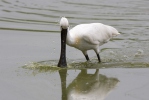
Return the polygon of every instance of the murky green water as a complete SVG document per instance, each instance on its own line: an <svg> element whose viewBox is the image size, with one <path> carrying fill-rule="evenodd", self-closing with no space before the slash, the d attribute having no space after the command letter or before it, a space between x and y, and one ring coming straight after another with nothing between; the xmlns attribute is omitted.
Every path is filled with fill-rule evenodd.
<svg viewBox="0 0 149 100"><path fill-rule="evenodd" d="M149 14L149 0L91 0L93 1L85 0L73 0L75 1L66 0L0 0L0 72L0 100L38 100L44 99L45 100L61 100L59 99L68 100L75 100L83 98L86 100L127 100L148 100L149 98L147 94L149 87L148 73L149 61ZM62 16L65 16L69 19L70 27L73 27L78 24L85 23L98 22L113 26L122 34L100 47L101 50L100 55L103 63L99 64L95 54L93 51L89 51L89 57L91 58L91 62L85 62L85 59L82 53L74 48L67 46L67 55L68 69L62 70L56 67L59 58L60 50L60 34L59 21ZM92 96L96 98L88 98ZM97 96L97 93L102 96Z"/></svg>

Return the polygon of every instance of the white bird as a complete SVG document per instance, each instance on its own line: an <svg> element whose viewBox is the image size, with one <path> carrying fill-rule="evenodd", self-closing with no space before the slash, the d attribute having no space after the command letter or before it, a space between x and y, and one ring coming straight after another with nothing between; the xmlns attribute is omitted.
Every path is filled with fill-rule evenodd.
<svg viewBox="0 0 149 100"><path fill-rule="evenodd" d="M68 45L74 47L80 50L81 50L85 57L87 61L89 60L88 53L87 55L87 50L93 50L95 51L99 62L101 62L101 60L99 54L99 46L103 45L103 44L108 42L111 38L120 34L114 27L107 25L105 25L101 23L94 23L84 24L80 24L74 27L70 30L69 29L69 23L67 19L68 18L62 17L60 21L61 31L61 52L60 59L58 65L59 67L63 67L67 66L66 59L66 42L67 44Z"/></svg>

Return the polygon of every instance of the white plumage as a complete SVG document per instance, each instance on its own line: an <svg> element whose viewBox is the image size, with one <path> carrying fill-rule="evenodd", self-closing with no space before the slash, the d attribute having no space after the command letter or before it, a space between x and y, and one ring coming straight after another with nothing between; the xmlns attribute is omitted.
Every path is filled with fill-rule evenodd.
<svg viewBox="0 0 149 100"><path fill-rule="evenodd" d="M69 23L67 19L64 17L62 17L60 23L61 28L66 29L69 27Z"/></svg>
<svg viewBox="0 0 149 100"><path fill-rule="evenodd" d="M98 23L82 24L78 25L74 27L70 30L69 29L69 24L67 18L63 17L62 17L60 22L60 26L65 29L66 29L67 26L68 29L66 43L70 46L74 47L82 51L88 61L89 59L87 54L87 50L91 50L92 48L96 53L99 61L100 63L99 50L99 46L103 45L103 44L108 42L111 38L118 35L119 34L120 34L114 27L102 24L103 23Z"/></svg>

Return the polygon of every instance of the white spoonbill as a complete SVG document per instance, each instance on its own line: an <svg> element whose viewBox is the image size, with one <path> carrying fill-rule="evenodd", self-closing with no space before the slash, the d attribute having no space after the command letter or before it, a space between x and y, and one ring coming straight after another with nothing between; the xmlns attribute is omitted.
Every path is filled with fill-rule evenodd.
<svg viewBox="0 0 149 100"><path fill-rule="evenodd" d="M62 17L60 21L61 33L61 53L58 65L58 67L65 67L67 66L66 57L66 42L67 44L68 45L74 47L80 50L81 50L85 57L87 61L89 60L88 53L87 55L87 50L94 50L97 56L99 62L101 62L101 60L99 54L99 46L103 45L103 44L108 42L111 38L120 34L114 27L102 24L103 23L96 23L84 24L80 24L74 27L70 30L69 29L69 23L67 19L68 18Z"/></svg>

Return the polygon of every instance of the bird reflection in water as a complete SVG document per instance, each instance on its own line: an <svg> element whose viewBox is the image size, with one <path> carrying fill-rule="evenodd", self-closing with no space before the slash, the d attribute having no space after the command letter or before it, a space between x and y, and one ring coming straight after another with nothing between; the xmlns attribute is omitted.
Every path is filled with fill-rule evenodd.
<svg viewBox="0 0 149 100"><path fill-rule="evenodd" d="M108 93L116 86L119 81L117 78L109 78L104 75L99 74L99 69L96 69L95 73L93 74L89 74L87 73L87 69L82 69L80 73L78 75L68 86L67 88L66 86L66 82L67 70L65 69L61 70L60 69L59 73L61 80L62 96L62 100L104 100Z"/></svg>

